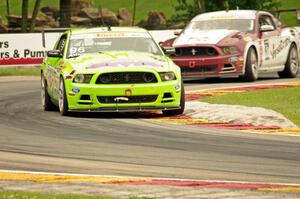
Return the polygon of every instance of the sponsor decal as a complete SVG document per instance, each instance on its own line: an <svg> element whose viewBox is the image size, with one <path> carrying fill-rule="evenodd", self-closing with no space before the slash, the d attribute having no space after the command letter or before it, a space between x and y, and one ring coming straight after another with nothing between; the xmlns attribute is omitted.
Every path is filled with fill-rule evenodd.
<svg viewBox="0 0 300 199"><path fill-rule="evenodd" d="M84 39L101 38L116 38L133 37L138 37L147 38L151 38L151 36L147 33L143 33L125 32L100 32L102 33L78 34L73 34L71 39Z"/></svg>
<svg viewBox="0 0 300 199"><path fill-rule="evenodd" d="M192 55L196 55L196 54L198 51L197 50L193 48L191 51Z"/></svg>
<svg viewBox="0 0 300 199"><path fill-rule="evenodd" d="M267 38L265 41L264 39L264 50L265 58L266 62L268 60L270 60L270 58L269 53L270 55L269 41Z"/></svg>
<svg viewBox="0 0 300 199"><path fill-rule="evenodd" d="M125 90L125 96L130 97L128 96L132 96L132 90L129 88Z"/></svg>
<svg viewBox="0 0 300 199"><path fill-rule="evenodd" d="M157 62L147 61L136 61L116 60L114 61L100 62L92 65L88 67L85 68L88 69L93 69L110 66L117 66L115 67L122 66L126 67L133 66L150 66L159 67L163 67L163 64L155 63Z"/></svg>
<svg viewBox="0 0 300 199"><path fill-rule="evenodd" d="M281 39L278 45L276 47L275 45L277 44L273 44L272 50L270 52L273 60L274 59L276 58L278 54L280 54L283 50L284 49L289 46L291 42L290 38L284 38L286 39Z"/></svg>
<svg viewBox="0 0 300 199"><path fill-rule="evenodd" d="M72 87L72 92L75 93L79 93L80 92L80 88L76 87L74 87L73 89Z"/></svg>
<svg viewBox="0 0 300 199"><path fill-rule="evenodd" d="M190 68L194 68L196 65L196 61L189 61L189 66Z"/></svg>
<svg viewBox="0 0 300 199"><path fill-rule="evenodd" d="M238 17L234 15L227 15L225 16L211 16L210 19L235 19Z"/></svg>
<svg viewBox="0 0 300 199"><path fill-rule="evenodd" d="M246 36L242 38L244 39L244 41L248 42L252 41L252 38L250 36Z"/></svg>

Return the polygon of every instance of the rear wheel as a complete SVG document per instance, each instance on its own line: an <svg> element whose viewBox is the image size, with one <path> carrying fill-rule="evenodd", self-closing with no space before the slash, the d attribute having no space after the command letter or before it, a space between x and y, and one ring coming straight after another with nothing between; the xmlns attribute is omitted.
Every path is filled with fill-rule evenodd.
<svg viewBox="0 0 300 199"><path fill-rule="evenodd" d="M47 90L47 83L43 74L41 74L41 98L42 106L44 111L49 111L54 110L55 106L52 102Z"/></svg>
<svg viewBox="0 0 300 199"><path fill-rule="evenodd" d="M251 47L248 51L246 61L245 69L245 73L241 78L243 81L252 82L257 80L258 76L258 60L257 55L255 49Z"/></svg>
<svg viewBox="0 0 300 199"><path fill-rule="evenodd" d="M58 98L59 110L62 116L68 115L69 111L68 110L68 104L66 95L65 84L63 79L61 76L59 84L59 100Z"/></svg>
<svg viewBox="0 0 300 199"><path fill-rule="evenodd" d="M171 110L164 110L162 111L165 116L171 116L183 114L185 107L185 92L183 83L181 83L181 92L180 103L180 107L179 109Z"/></svg>
<svg viewBox="0 0 300 199"><path fill-rule="evenodd" d="M278 72L278 75L282 78L295 78L297 75L299 68L299 59L297 51L297 48L295 44L292 44L289 51L287 62L286 62L284 70L280 72Z"/></svg>

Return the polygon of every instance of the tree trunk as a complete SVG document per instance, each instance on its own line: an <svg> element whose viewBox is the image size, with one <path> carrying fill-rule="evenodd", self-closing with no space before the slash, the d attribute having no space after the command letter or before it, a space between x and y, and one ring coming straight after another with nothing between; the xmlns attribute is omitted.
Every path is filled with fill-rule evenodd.
<svg viewBox="0 0 300 199"><path fill-rule="evenodd" d="M199 9L200 13L205 13L206 11L206 9L205 0L197 0L197 2Z"/></svg>
<svg viewBox="0 0 300 199"><path fill-rule="evenodd" d="M10 7L9 0L6 0L6 6L7 16L11 15L10 14Z"/></svg>
<svg viewBox="0 0 300 199"><path fill-rule="evenodd" d="M70 27L71 13L71 0L60 0L60 27Z"/></svg>
<svg viewBox="0 0 300 199"><path fill-rule="evenodd" d="M27 32L28 22L28 0L23 0L22 3L22 22L21 31L23 32Z"/></svg>
<svg viewBox="0 0 300 199"><path fill-rule="evenodd" d="M137 4L136 0L134 0L133 10L132 21L132 26L134 26L135 22L136 8L136 2Z"/></svg>
<svg viewBox="0 0 300 199"><path fill-rule="evenodd" d="M41 0L36 0L33 12L31 19L30 30L30 32L34 32L35 24L36 20L40 7Z"/></svg>

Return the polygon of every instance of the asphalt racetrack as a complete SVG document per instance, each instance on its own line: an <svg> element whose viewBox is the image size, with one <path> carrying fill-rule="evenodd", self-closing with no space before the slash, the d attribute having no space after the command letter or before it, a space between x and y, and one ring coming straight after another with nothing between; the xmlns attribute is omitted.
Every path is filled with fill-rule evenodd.
<svg viewBox="0 0 300 199"><path fill-rule="evenodd" d="M42 111L40 100L40 83L39 78L0 78L0 169L93 174L183 178L205 180L228 180L278 183L300 183L300 136L292 136L246 133L235 131L228 131L177 125L156 121L146 116L142 117L132 113L128 114L108 113L86 114L76 114L69 117L63 117L57 112L46 112ZM208 81L194 81L186 82L186 90L190 91L199 89L243 85L248 83L241 83L234 79L216 80L212 84ZM263 78L254 84L277 83L291 81L300 81L300 79L285 79Z"/></svg>

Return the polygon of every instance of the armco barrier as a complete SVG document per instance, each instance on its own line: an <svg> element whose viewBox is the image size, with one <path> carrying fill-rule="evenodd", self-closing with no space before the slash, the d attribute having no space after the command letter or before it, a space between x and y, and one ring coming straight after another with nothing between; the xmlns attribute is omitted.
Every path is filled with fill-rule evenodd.
<svg viewBox="0 0 300 199"><path fill-rule="evenodd" d="M46 38L46 47L43 47L42 40L42 33L27 33L23 34L0 34L0 67L13 66L26 66L41 65L43 58L48 50L52 49L59 36L62 33L46 33L45 40ZM150 33L153 37L157 43L164 41L175 36L173 34L174 30L159 30L157 31L150 31Z"/></svg>

